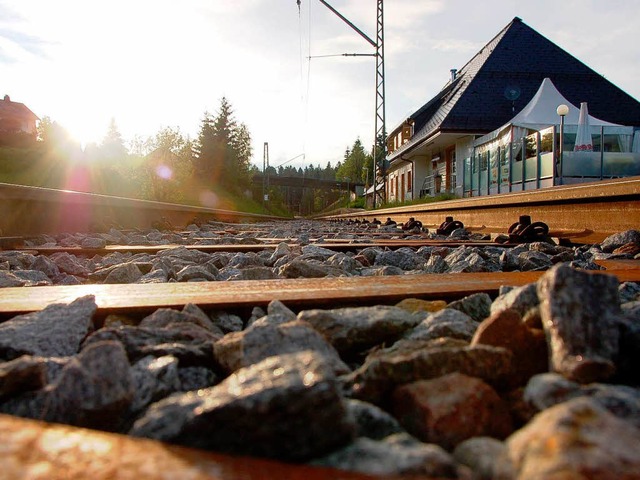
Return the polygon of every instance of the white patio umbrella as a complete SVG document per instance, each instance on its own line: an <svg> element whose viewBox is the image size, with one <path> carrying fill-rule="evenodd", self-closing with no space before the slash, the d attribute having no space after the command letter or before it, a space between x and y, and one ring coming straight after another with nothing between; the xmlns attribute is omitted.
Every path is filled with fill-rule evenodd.
<svg viewBox="0 0 640 480"><path fill-rule="evenodd" d="M640 153L640 130L636 130L634 133L631 151L634 153Z"/></svg>
<svg viewBox="0 0 640 480"><path fill-rule="evenodd" d="M593 151L592 137L591 135L587 102L582 102L580 105L580 110L574 151Z"/></svg>

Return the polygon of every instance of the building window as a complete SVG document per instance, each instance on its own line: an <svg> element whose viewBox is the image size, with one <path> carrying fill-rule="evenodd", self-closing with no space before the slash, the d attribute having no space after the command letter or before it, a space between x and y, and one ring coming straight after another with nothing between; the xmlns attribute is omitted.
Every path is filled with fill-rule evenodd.
<svg viewBox="0 0 640 480"><path fill-rule="evenodd" d="M489 153L488 151L480 154L480 170L483 171L487 171L488 169L489 157L488 159Z"/></svg>
<svg viewBox="0 0 640 480"><path fill-rule="evenodd" d="M408 171L407 174L407 190L408 192L412 192L412 171Z"/></svg>

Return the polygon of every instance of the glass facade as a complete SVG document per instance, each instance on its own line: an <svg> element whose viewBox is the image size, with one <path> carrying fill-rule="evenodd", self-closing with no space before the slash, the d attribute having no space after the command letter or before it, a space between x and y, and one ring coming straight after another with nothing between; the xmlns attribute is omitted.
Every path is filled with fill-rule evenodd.
<svg viewBox="0 0 640 480"><path fill-rule="evenodd" d="M573 151L576 136L575 127L564 134L564 145L562 157L559 150L559 133L557 127L552 126L540 131L536 131L511 142L505 142L502 138L474 147L473 155L462 161L462 185L465 197L543 188L555 185L576 183L613 178L640 175L640 152L633 151L633 135L624 132L618 127L601 127L599 132L592 134L593 151Z"/></svg>

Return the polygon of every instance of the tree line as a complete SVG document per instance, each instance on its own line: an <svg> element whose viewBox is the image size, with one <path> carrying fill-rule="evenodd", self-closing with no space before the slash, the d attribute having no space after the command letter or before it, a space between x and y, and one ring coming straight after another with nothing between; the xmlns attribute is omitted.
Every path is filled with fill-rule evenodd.
<svg viewBox="0 0 640 480"><path fill-rule="evenodd" d="M253 176L260 171L252 162L251 135L246 125L236 119L231 103L223 96L216 114L204 113L196 139L192 139L177 128L165 127L149 138L135 136L127 147L113 118L102 141L81 147L58 123L45 116L39 123L37 141L0 145L0 181L67 189L153 200L185 203L223 208L243 206L220 203L220 192L232 199L246 199L251 196L257 205L268 211L280 213L306 214L322 210L346 196L346 192L271 186L268 193L269 201L263 199L262 185L252 185ZM269 167L268 175L372 183L372 158L358 138L345 152L344 157L333 166L329 161L325 167L310 165L303 167L283 166ZM211 203L212 194L216 201Z"/></svg>

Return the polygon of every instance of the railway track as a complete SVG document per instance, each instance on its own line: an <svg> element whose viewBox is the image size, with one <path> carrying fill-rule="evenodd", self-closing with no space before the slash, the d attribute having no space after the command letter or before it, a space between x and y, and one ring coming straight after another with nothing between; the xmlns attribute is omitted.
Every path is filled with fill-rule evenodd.
<svg viewBox="0 0 640 480"><path fill-rule="evenodd" d="M491 233L503 232L522 215L529 215L533 221L542 221L549 226L552 236L562 237L577 243L597 243L612 234L640 226L640 177L631 177L600 182L576 184L530 191L448 201L431 204L391 208L380 211L351 213L338 216L328 216L323 218L382 220L390 216L399 223L407 222L410 217L414 217L430 228L436 227L449 215L474 231Z"/></svg>
<svg viewBox="0 0 640 480"><path fill-rule="evenodd" d="M95 295L97 307L96 317L101 319L112 314L147 315L159 308L180 308L191 302L206 310L224 310L247 314L256 306L266 308L272 300L277 299L296 311L304 309L374 305L378 304L392 305L406 298L453 301L476 293L486 293L493 297L497 296L501 286L521 286L536 282L545 273L540 271L526 272L491 273L425 274L421 275L354 278L307 278L272 280L260 282L252 281L168 283L154 284L48 286L33 287L5 288L0 290L0 319L42 310L53 303L67 303L86 295ZM640 282L640 260L604 261L597 262L607 269L603 272L617 277L620 282Z"/></svg>
<svg viewBox="0 0 640 480"><path fill-rule="evenodd" d="M207 222L213 220L238 222L275 219L279 217L227 210L131 199L104 195L36 187L6 184L0 184L0 234L5 237L64 232L108 231L112 227L121 229L177 228L193 223Z"/></svg>
<svg viewBox="0 0 640 480"><path fill-rule="evenodd" d="M370 213L353 213L339 217L342 221L392 217L400 223L413 216L432 228L451 214L477 235L473 239L439 240L422 233L382 232L351 224L351 230L325 223L315 223L305 232L273 223L273 218L232 212L135 201L20 187L0 188L3 216L0 256L12 251L33 259L65 254L86 260L121 255L150 266L150 257L174 249L211 255L271 256L284 246L298 255L313 248L327 249L351 259L361 257L364 250L408 252L423 250L433 257L454 251L527 250L516 244L496 244L483 233L505 233L512 220L525 213L549 223L551 235L567 242L582 243L601 242L606 236L640 226L638 202L640 198L639 179L612 182L594 187L564 187L552 192L503 195L501 199L468 199L421 207L405 207ZM51 304L71 304L79 298L92 298L95 303L90 329L130 328L111 323L125 321L137 326L160 308L179 310L192 303L212 318L221 310L243 320L245 330L257 307L275 319L280 315L305 315L304 311L343 308L389 308L409 298L424 302L435 310L480 293L495 301L503 286L523 287L539 281L546 273L539 268L530 271L364 276L223 281L114 284L85 284L0 288L0 328L17 315L44 313ZM31 472L47 478L65 478L73 471L80 478L128 478L138 474L148 478L165 478L168 472L175 472L175 478L186 476L224 480L269 478L354 479L380 478L364 474L309 465L296 465L253 458L229 456L126 436L64 425L54 416L41 415L47 424L0 414L0 429L8 454L0 461L10 477ZM169 243L157 236L157 244L110 244L97 247L81 247L82 239L96 237L94 230L108 231L115 226L139 236L154 227L179 226L171 238L177 243ZM640 282L640 260L612 258L594 261L605 270L592 275L615 276L617 282ZM384 478L433 478L435 470L407 468L412 473L400 476L386 472ZM468 478L469 469L444 463L439 476ZM59 382L42 386L51 405L59 391ZM177 356L201 366L202 356L187 356L184 345ZM275 299L285 305L287 310L269 313ZM60 232L84 232L88 235L60 236ZM209 228L185 230L192 223ZM0 393L0 406L8 394ZM8 347L2 346L6 362ZM495 387L503 395L504 385ZM17 268L8 262L8 271ZM35 215L26 219L25 211ZM288 458L282 452L275 457ZM274 370L291 368L285 365Z"/></svg>

